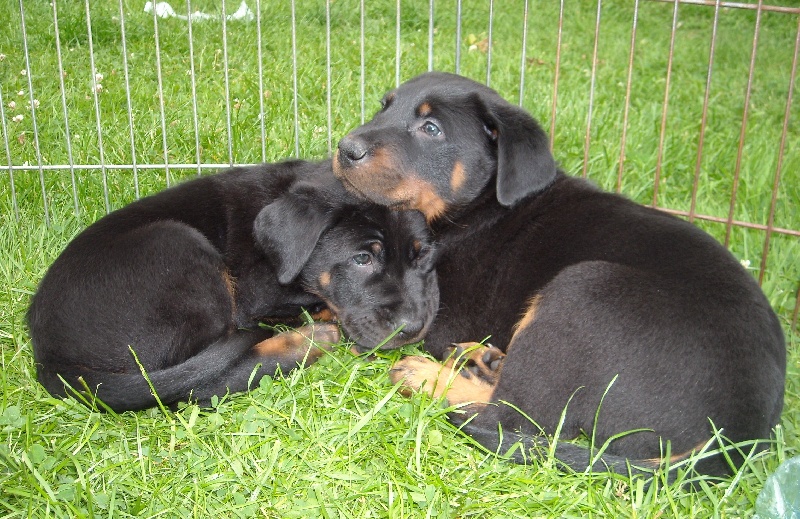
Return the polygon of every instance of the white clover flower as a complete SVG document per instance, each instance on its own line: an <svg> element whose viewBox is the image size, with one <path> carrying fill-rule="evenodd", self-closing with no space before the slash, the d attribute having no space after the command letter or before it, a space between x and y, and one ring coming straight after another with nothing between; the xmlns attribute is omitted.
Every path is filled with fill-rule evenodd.
<svg viewBox="0 0 800 519"><path fill-rule="evenodd" d="M20 75L23 76L27 76L27 71L26 69L22 69L20 72Z"/></svg>
<svg viewBox="0 0 800 519"><path fill-rule="evenodd" d="M98 93L103 91L103 85L98 83L95 88L95 91L98 92Z"/></svg>
<svg viewBox="0 0 800 519"><path fill-rule="evenodd" d="M103 74L99 73L96 73L95 76L95 81L98 83L100 83L104 78Z"/></svg>
<svg viewBox="0 0 800 519"><path fill-rule="evenodd" d="M0 54L0 62L4 61L6 59L6 55L1 53Z"/></svg>
<svg viewBox="0 0 800 519"><path fill-rule="evenodd" d="M7 106L8 106L9 109L16 109L16 102L12 100L12 101L9 102Z"/></svg>
<svg viewBox="0 0 800 519"><path fill-rule="evenodd" d="M21 114L18 114L12 118L12 122L13 121L17 123L21 122L24 118L25 117Z"/></svg>

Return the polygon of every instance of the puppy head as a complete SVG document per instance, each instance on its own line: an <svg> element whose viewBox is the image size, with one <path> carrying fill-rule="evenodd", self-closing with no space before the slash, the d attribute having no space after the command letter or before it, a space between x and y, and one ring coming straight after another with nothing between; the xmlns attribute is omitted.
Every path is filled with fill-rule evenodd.
<svg viewBox="0 0 800 519"><path fill-rule="evenodd" d="M347 336L364 351L378 346L388 349L419 341L424 337L438 309L439 293L434 267L433 244L423 215L415 211L395 211L376 205L345 205L333 207L311 202L295 192L281 197L261 210L256 220L255 231L258 242L276 267L278 279L282 283L299 282L309 292L319 297L336 315Z"/></svg>
<svg viewBox="0 0 800 519"><path fill-rule="evenodd" d="M431 72L416 77L387 94L382 101L383 108L367 123L351 132L340 141L333 163L334 173L354 194L383 205L421 210L429 222L447 214L456 214L489 190L494 190L498 203L509 208L522 199L545 189L556 176L556 164L549 150L547 135L535 120L523 110L502 99L494 90L458 75Z"/></svg>
<svg viewBox="0 0 800 519"><path fill-rule="evenodd" d="M438 310L439 294L435 271L433 246L424 216L416 211L394 211L384 207L372 206L359 209L345 216L334 226L322 235L309 261L300 274L303 284L309 292L316 294L332 308L338 317L347 336L363 350L379 346L383 349L390 349L422 340Z"/></svg>

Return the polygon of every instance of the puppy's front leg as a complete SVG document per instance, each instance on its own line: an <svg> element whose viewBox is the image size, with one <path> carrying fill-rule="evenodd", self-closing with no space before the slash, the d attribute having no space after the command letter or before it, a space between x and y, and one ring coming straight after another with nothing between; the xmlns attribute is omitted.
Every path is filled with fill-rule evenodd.
<svg viewBox="0 0 800 519"><path fill-rule="evenodd" d="M277 363L282 364L287 363L308 364L312 363L321 357L325 351L330 351L333 345L340 341L341 336L338 325L331 323L314 323L293 330L280 333L253 346L253 350L258 356L276 359ZM295 366L284 366L290 369Z"/></svg>

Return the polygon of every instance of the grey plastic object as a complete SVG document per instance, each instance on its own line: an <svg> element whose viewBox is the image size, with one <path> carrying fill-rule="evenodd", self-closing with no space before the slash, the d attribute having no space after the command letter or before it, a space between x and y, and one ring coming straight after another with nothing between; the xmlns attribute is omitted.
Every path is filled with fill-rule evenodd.
<svg viewBox="0 0 800 519"><path fill-rule="evenodd" d="M756 502L754 519L800 519L800 456L796 456L782 463L775 472L768 477L762 490L758 496Z"/></svg>

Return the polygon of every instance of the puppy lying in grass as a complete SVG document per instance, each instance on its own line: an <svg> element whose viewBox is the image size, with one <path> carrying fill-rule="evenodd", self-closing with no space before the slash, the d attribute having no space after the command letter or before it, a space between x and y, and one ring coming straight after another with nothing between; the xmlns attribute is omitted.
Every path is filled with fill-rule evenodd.
<svg viewBox="0 0 800 519"><path fill-rule="evenodd" d="M430 324L439 302L430 236L422 213L398 212L357 200L346 193L332 174L330 162L292 162L236 168L220 174L189 181L133 203L98 220L74 239L51 266L33 298L27 315L39 382L53 395L64 396L74 391L87 394L90 401L115 411L135 410L192 399L205 404L213 397L246 390L265 376L316 360L341 337L338 324L318 321L280 334L258 326L261 321L295 324L304 311L337 317L343 330L363 350L385 342L395 346L420 340Z"/></svg>

